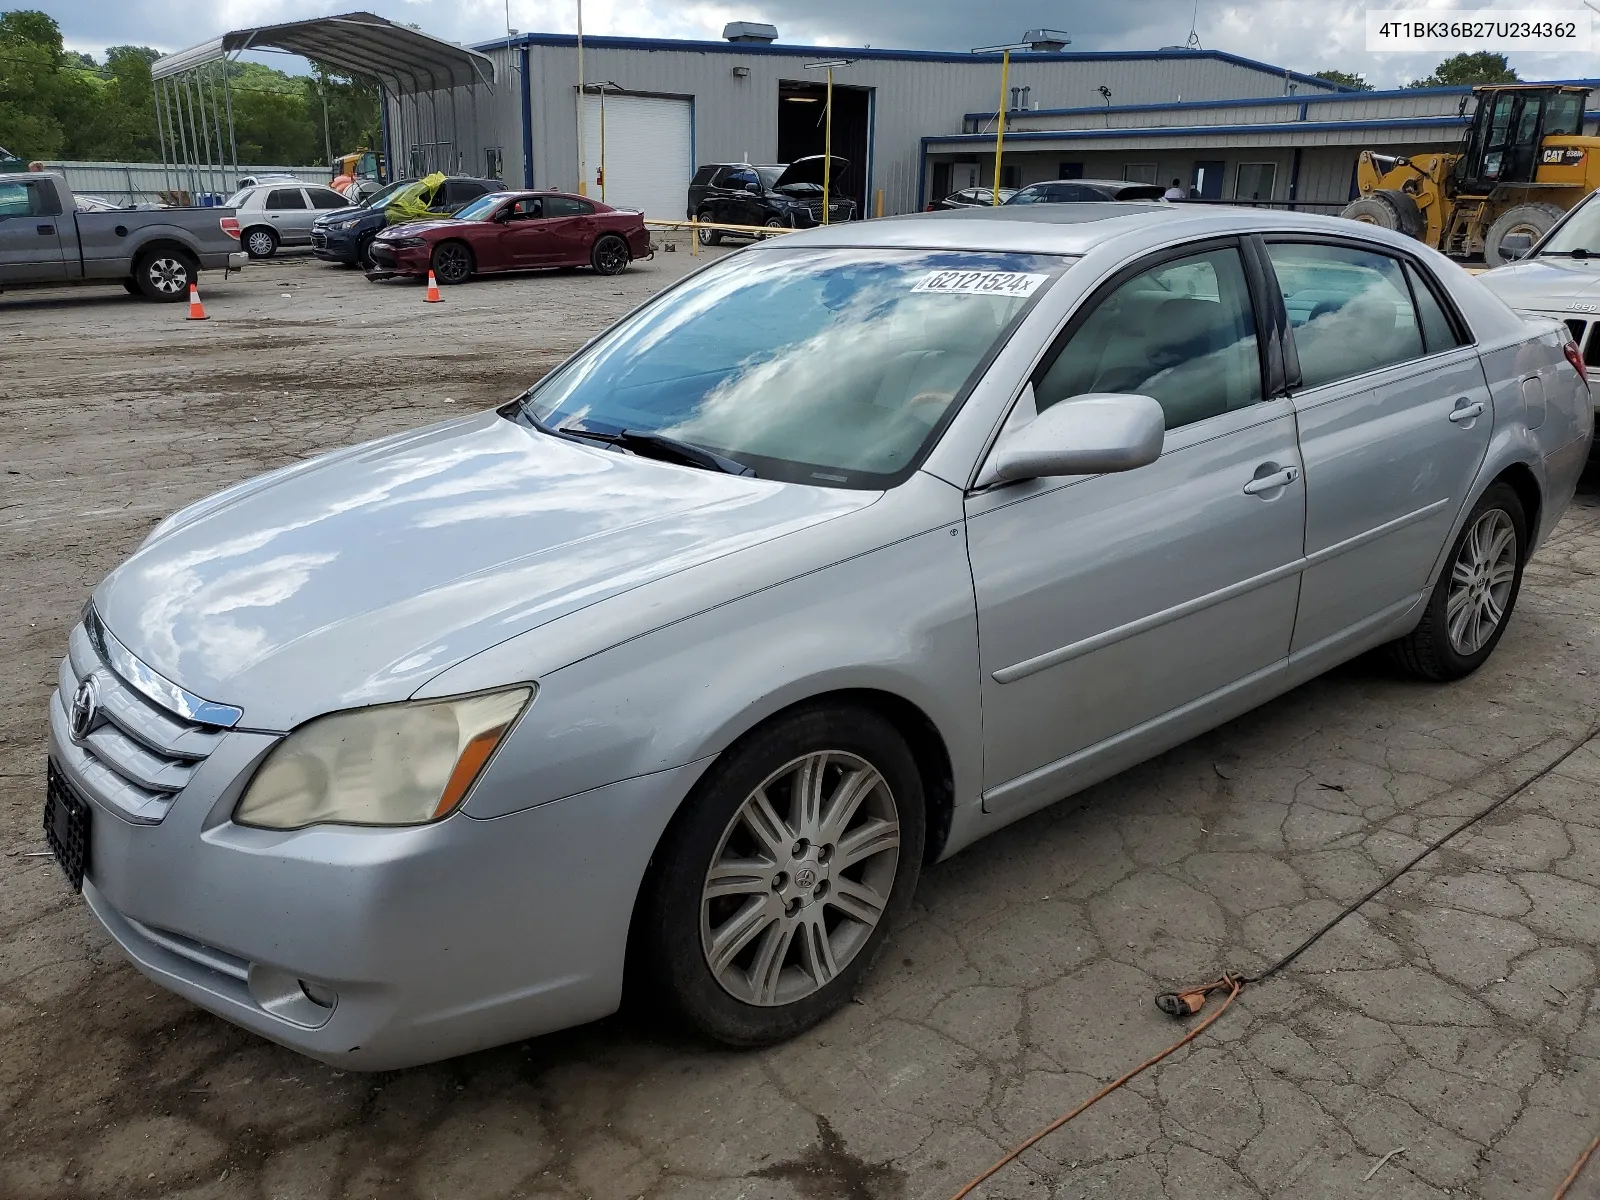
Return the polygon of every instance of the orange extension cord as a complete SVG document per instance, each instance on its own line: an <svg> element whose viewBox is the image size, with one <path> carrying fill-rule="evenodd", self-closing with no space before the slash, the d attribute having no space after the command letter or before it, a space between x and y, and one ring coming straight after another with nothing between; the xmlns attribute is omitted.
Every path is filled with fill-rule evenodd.
<svg viewBox="0 0 1600 1200"><path fill-rule="evenodd" d="M1211 992L1227 989L1228 995L1219 1008L1176 1042L1118 1078L1075 1108L1037 1131L964 1186L951 1199L964 1200L979 1186L1017 1158L1028 1149L1146 1070L1196 1038L1223 1015L1245 985L1240 976L1226 975L1220 980L1179 994L1177 998L1192 1012L1197 1011Z"/></svg>

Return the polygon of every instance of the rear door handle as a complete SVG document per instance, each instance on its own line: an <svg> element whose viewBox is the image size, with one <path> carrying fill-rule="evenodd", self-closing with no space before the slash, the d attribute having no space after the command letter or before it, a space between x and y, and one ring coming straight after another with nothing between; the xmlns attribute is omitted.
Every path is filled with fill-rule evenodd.
<svg viewBox="0 0 1600 1200"><path fill-rule="evenodd" d="M55 227L50 224L40 224L36 226L36 233L43 235L51 235L56 232Z"/></svg>
<svg viewBox="0 0 1600 1200"><path fill-rule="evenodd" d="M1275 473L1254 478L1243 487L1243 492L1248 495L1257 495L1284 487L1298 479L1300 474L1300 469L1294 465L1283 468Z"/></svg>
<svg viewBox="0 0 1600 1200"><path fill-rule="evenodd" d="M1453 409L1449 415L1449 420L1458 423L1475 419L1483 414L1485 405L1479 401Z"/></svg>

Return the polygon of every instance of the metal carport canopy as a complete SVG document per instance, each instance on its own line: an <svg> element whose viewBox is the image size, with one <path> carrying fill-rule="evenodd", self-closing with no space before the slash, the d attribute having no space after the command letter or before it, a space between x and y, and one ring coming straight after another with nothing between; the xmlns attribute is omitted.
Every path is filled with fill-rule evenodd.
<svg viewBox="0 0 1600 1200"><path fill-rule="evenodd" d="M314 59L343 72L375 78L400 94L484 84L492 86L494 79L493 61L480 53L363 11L308 20L232 31L210 40L160 58L152 67L153 80L169 78L237 52L253 49L276 49Z"/></svg>

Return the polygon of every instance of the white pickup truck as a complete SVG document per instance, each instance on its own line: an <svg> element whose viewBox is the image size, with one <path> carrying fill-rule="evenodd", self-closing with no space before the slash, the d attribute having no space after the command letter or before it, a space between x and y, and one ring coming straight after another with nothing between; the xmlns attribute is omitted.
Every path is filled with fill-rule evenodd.
<svg viewBox="0 0 1600 1200"><path fill-rule="evenodd" d="M1477 279L1518 312L1531 316L1549 317L1565 323L1582 354L1592 394L1600 400L1600 300L1600 191L1595 191L1567 213L1536 243L1510 234L1501 247L1502 254L1514 261L1479 275Z"/></svg>
<svg viewBox="0 0 1600 1200"><path fill-rule="evenodd" d="M247 260L239 245L239 228L232 209L199 207L81 212L64 177L54 172L0 173L0 291L77 284L121 284L128 292L154 300L181 301L202 269L240 269Z"/></svg>

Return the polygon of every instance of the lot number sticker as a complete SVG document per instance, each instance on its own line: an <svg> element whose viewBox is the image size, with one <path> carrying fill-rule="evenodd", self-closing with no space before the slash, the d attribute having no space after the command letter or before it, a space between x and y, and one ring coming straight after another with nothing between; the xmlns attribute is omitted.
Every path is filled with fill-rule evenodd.
<svg viewBox="0 0 1600 1200"><path fill-rule="evenodd" d="M983 295L1024 298L1029 296L1048 278L1045 274L966 270L939 270L924 276L913 288L913 292L961 295Z"/></svg>

